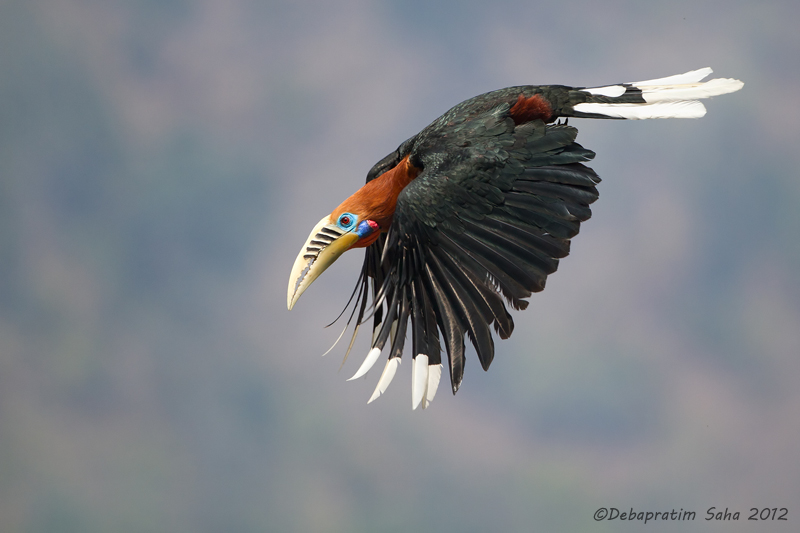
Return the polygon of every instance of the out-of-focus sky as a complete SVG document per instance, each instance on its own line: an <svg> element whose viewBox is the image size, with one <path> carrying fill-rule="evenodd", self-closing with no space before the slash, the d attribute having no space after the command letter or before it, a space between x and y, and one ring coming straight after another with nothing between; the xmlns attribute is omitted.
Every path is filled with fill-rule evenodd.
<svg viewBox="0 0 800 533"><path fill-rule="evenodd" d="M795 531L800 507L800 181L795 162L800 129L800 33L800 4L794 1L370 1L6 0L0 4L0 530L5 532L508 531ZM486 91L518 84L600 85L676 74L706 66L746 82L743 91L709 100L705 119L678 121L576 121L581 144L598 152L592 166L603 178L594 212L544 292L534 296L486 374L471 353L462 388L454 398L443 385L430 409L411 412L408 360L385 395L367 407L379 370L348 384L368 347L364 338L339 373L343 347L321 358L340 330L322 328L338 314L356 280L362 254L349 252L309 289L290 314L284 305L289 269L312 226L361 185L370 166L457 102ZM599 507L641 511L694 510L696 522L595 522ZM748 522L751 507L788 508L788 521ZM705 521L709 507L741 512L740 519L720 525Z"/></svg>

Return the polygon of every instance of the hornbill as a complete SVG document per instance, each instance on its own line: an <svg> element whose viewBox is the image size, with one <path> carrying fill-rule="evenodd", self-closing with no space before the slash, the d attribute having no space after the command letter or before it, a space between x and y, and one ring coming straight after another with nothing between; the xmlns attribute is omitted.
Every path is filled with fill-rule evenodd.
<svg viewBox="0 0 800 533"><path fill-rule="evenodd" d="M511 87L483 94L458 104L377 163L367 174L366 184L316 224L293 265L289 282L287 304L290 310L309 285L347 249L366 248L362 271L347 307L355 301L348 325L358 311L350 349L360 326L372 316L372 344L365 361L350 380L364 376L388 346L388 359L369 403L381 395L392 381L403 354L409 323L411 328L412 408L427 407L434 397L443 371L440 336L444 342L453 394L458 391L464 373L466 333L485 371L495 356L491 326L502 340L510 336L515 326L506 306L525 310L532 292L543 291L547 276L557 270L559 259L565 257L581 223L591 217L589 205L597 199L598 174L584 164L596 155L576 142L577 130L565 121L569 118L643 119L656 118L700 118L707 112L699 99L737 91L744 83L733 79L714 79L701 83L713 70L705 68L655 80L588 88L555 85Z"/></svg>

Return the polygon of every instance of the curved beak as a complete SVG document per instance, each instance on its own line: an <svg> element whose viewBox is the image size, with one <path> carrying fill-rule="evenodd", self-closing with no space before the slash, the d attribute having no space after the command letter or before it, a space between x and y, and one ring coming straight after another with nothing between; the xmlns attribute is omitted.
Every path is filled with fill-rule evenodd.
<svg viewBox="0 0 800 533"><path fill-rule="evenodd" d="M328 268L341 255L360 239L359 235L353 231L347 232L330 222L330 216L325 216L313 229L295 261L290 277L287 296L287 306L290 311L300 296L322 272Z"/></svg>

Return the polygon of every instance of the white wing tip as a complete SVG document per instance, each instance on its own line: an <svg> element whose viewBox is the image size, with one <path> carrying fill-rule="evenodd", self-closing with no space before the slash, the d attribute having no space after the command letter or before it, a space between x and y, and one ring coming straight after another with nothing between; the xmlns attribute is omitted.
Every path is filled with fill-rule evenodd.
<svg viewBox="0 0 800 533"><path fill-rule="evenodd" d="M441 363L436 365L429 365L428 370L428 377L426 394L422 404L423 409L427 408L433 400L438 389L442 373L443 366Z"/></svg>
<svg viewBox="0 0 800 533"><path fill-rule="evenodd" d="M346 381L354 380L361 377L367 373L372 367L380 356L381 350L378 348L372 348L365 359L361 366L353 376Z"/></svg>
<svg viewBox="0 0 800 533"><path fill-rule="evenodd" d="M385 392L395 376L397 368L402 360L398 357L388 359L382 374L374 391L367 403L368 404L372 402L379 397Z"/></svg>
<svg viewBox="0 0 800 533"><path fill-rule="evenodd" d="M418 354L412 361L412 410L414 410L421 404L422 400L425 396L428 383L428 356L424 354Z"/></svg>
<svg viewBox="0 0 800 533"><path fill-rule="evenodd" d="M421 406L425 410L433 400L440 384L443 367L442 363L430 365L428 356L424 354L418 354L412 361L412 411ZM368 405L381 396L388 388L396 374L397 369L402 359L398 357L388 359L380 378L373 393L367 402ZM356 379L364 375L374 364L380 355L381 350L373 347L368 354L364 362L354 376L347 381Z"/></svg>

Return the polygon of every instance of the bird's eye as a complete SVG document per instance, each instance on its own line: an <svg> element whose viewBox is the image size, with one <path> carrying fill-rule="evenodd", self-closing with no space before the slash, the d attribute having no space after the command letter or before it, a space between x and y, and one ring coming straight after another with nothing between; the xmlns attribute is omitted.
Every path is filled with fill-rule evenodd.
<svg viewBox="0 0 800 533"><path fill-rule="evenodd" d="M349 231L353 229L356 225L357 220L357 216L350 213L344 213L338 218L337 225L343 229Z"/></svg>

